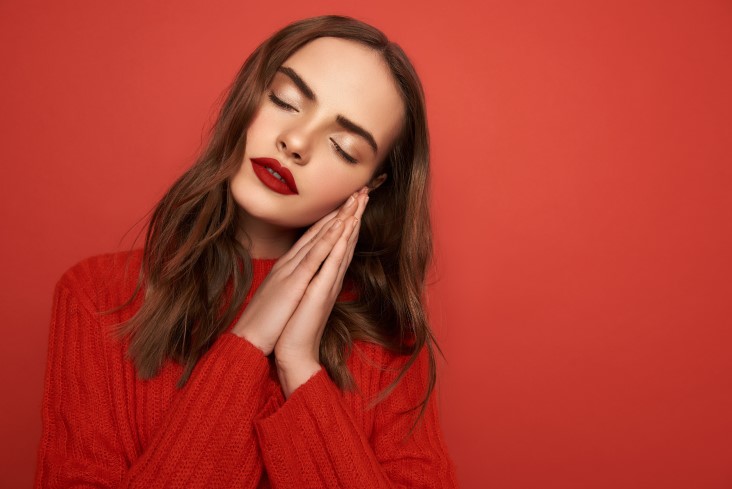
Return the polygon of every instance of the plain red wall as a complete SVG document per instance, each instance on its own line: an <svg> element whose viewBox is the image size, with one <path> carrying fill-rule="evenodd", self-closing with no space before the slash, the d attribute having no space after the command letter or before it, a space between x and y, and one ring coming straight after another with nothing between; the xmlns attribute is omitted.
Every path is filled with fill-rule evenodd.
<svg viewBox="0 0 732 489"><path fill-rule="evenodd" d="M82 257L124 248L140 227L120 241L192 161L213 118L215 103L255 44L293 19L325 13L349 14L372 23L404 47L416 65L426 89L433 154L433 203L437 253L436 281L430 291L430 312L448 363L441 362L440 397L445 434L464 488L732 488L732 288L731 283L732 163L732 5L728 1L685 1L630 2L509 1L419 4L376 1L346 7L342 2L280 2L260 7L252 2L0 2L2 125L2 298L0 475L2 488L30 486L40 432L40 408L52 287L63 271Z"/></svg>

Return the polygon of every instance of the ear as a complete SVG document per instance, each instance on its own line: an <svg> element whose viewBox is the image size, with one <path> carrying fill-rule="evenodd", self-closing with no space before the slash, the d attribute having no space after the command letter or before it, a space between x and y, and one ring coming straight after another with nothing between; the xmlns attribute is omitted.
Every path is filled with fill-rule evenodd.
<svg viewBox="0 0 732 489"><path fill-rule="evenodd" d="M373 191L374 190L382 184L387 178L387 174L386 173L382 173L377 177L373 178L369 183L368 185L370 189L369 191Z"/></svg>

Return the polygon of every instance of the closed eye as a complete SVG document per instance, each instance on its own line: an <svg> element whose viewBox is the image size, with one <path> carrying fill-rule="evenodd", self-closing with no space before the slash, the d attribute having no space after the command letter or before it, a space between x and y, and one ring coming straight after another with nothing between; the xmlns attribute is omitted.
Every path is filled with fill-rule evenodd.
<svg viewBox="0 0 732 489"><path fill-rule="evenodd" d="M344 159L350 163L355 164L359 160L357 160L348 154L332 139L331 138L331 142L332 142L335 149L343 158Z"/></svg>
<svg viewBox="0 0 732 489"><path fill-rule="evenodd" d="M294 107L275 96L273 92L269 92L268 94L268 98L276 105L286 110L295 111L297 110Z"/></svg>
<svg viewBox="0 0 732 489"><path fill-rule="evenodd" d="M275 96L273 92L268 92L268 98L276 105L287 111L297 111L294 107ZM332 139L331 139L334 149L343 159L352 164L358 163L358 160L354 158L347 153Z"/></svg>

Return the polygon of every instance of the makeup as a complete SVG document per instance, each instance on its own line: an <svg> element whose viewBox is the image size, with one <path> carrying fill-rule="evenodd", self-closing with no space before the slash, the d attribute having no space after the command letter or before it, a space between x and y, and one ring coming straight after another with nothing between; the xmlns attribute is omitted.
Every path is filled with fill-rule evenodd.
<svg viewBox="0 0 732 489"><path fill-rule="evenodd" d="M276 159L268 158L251 158L252 166L255 173L262 183L272 190L281 194L287 195L298 194L294 178L289 170L281 165Z"/></svg>

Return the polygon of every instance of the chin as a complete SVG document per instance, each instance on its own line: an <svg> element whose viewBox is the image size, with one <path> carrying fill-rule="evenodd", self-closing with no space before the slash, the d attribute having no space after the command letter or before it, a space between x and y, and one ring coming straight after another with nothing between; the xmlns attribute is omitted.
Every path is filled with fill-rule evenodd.
<svg viewBox="0 0 732 489"><path fill-rule="evenodd" d="M295 229L309 227L336 208L336 204L330 207L315 209L309 209L304 212L302 208L298 215L292 212L297 206L292 205L294 200L290 201L279 199L268 190L255 185L250 185L247 180L234 178L231 183L231 194L239 209L245 215L266 223L272 226L289 229Z"/></svg>
<svg viewBox="0 0 732 489"><path fill-rule="evenodd" d="M238 206L240 212L249 217L269 225L285 229L292 229L302 227L299 220L293 221L292 216L285 216L282 210L264 202L255 195L250 194L244 198L240 198L234 195L234 199Z"/></svg>

